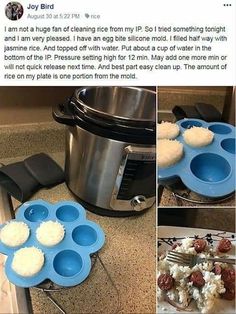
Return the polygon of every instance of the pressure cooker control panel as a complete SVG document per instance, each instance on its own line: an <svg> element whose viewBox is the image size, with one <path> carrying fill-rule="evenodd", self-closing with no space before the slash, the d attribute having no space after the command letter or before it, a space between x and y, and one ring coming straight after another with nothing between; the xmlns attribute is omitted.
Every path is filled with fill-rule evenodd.
<svg viewBox="0 0 236 314"><path fill-rule="evenodd" d="M110 205L114 210L131 210L140 211L152 206L155 201L156 189L156 156L155 147L143 147L127 146L124 151L124 155L119 169L114 188Z"/></svg>

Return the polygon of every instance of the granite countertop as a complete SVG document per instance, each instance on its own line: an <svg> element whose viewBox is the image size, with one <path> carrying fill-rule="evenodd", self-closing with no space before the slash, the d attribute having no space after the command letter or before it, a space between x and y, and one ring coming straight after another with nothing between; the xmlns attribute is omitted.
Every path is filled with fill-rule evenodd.
<svg viewBox="0 0 236 314"><path fill-rule="evenodd" d="M158 209L158 225L169 225L173 226L184 227L210 229L231 232L235 233L235 209L233 208L180 208L167 208L163 207Z"/></svg>
<svg viewBox="0 0 236 314"><path fill-rule="evenodd" d="M138 217L120 218L112 218L99 216L87 211L87 217L101 225L106 235L106 242L99 254L119 292L120 298L120 309L119 313L155 313L156 306L155 299L155 264L156 234L155 227L156 219L155 208L151 208L144 214ZM53 297L62 307L68 313L116 313L117 307L117 294L101 264L97 261L87 280L78 286L70 289L65 289L61 291L53 293ZM75 200L74 196L70 193L65 184L62 184L48 190L43 189L36 193L32 199L38 199L40 198L53 203L63 200ZM30 288L30 293L32 301L33 313L60 313L56 307L52 304L44 293L34 288ZM64 153L57 152L49 154L59 163L63 165ZM16 161L23 160L26 156L19 156L16 158L5 158L0 161L7 164ZM14 206L18 206L18 202L14 202Z"/></svg>
<svg viewBox="0 0 236 314"><path fill-rule="evenodd" d="M102 217L87 211L87 217L101 225L106 235L106 242L99 254L119 292L120 300L120 313L130 314L134 313L145 314L156 313L156 212L155 206L141 216L125 218L118 218ZM0 127L0 161L6 164L22 160L28 156L41 152L47 153L62 166L64 162L64 128L56 123L40 123L38 124ZM117 313L117 293L99 261L97 261L87 280L76 287L56 292L52 295L56 302L60 304L67 313L105 313ZM235 231L234 209L229 210L226 206L233 206L235 202L230 200L229 203L223 203L222 208L215 211L216 204L209 209L192 208L192 214L188 210L188 216L185 222L189 227L210 228ZM53 203L63 200L76 200L64 183L48 190L43 189L34 195L32 199L43 199ZM176 202L170 191L165 189L161 201L159 212L165 214L172 209L172 212L162 224L171 225L171 216L173 221L180 217L183 206L190 207L190 203L184 202L182 208L176 208ZM30 293L34 313L60 313L48 298L46 294L32 287ZM19 206L18 202L14 200L14 207Z"/></svg>
<svg viewBox="0 0 236 314"><path fill-rule="evenodd" d="M202 207L207 207L207 208L211 207L215 208L216 207L235 207L235 194L231 197L228 199L221 202L218 202L214 204L206 204L192 203L188 201L181 200L179 204L177 202L173 194L173 192L165 188L161 197L161 200L159 204L160 207L174 207L178 206L187 207L197 207L195 208ZM205 198L200 196L195 193L191 192L191 197L196 200L203 201L205 200Z"/></svg>

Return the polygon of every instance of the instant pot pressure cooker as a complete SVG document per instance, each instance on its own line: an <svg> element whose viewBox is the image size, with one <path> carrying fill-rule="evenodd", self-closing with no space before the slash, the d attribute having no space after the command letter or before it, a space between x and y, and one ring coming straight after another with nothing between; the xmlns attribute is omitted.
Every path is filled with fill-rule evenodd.
<svg viewBox="0 0 236 314"><path fill-rule="evenodd" d="M152 206L155 202L156 188L156 93L147 89L132 87L87 87L76 89L73 95L66 103L56 106L53 110L53 116L56 121L66 125L66 151L65 172L66 182L70 190L81 200L86 204L88 209L100 214L112 216L125 216L137 214Z"/></svg>

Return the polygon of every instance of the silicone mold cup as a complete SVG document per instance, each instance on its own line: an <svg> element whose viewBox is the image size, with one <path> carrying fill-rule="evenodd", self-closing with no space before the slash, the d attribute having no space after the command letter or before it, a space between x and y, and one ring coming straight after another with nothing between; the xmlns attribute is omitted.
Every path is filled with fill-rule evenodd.
<svg viewBox="0 0 236 314"><path fill-rule="evenodd" d="M65 201L55 204L51 204L42 200L39 200L25 203L18 209L15 220L24 222L30 227L30 235L27 241L20 246L13 248L6 246L0 241L0 252L8 256L5 266L5 271L9 281L18 286L23 287L30 287L35 286L47 279L49 279L58 285L63 286L72 286L80 284L89 275L91 268L91 261L90 254L94 253L102 247L105 241L105 236L103 231L100 226L93 222L86 219L86 214L85 210L82 206L75 202ZM14 272L11 266L15 251L23 247L30 247L31 245L43 250L45 259L44 265L40 272L31 277L23 277ZM36 238L36 230L42 221L50 221L48 220L58 221L65 227L65 235L63 240L55 246L49 248L39 243ZM6 224L2 224L0 227L1 228Z"/></svg>
<svg viewBox="0 0 236 314"><path fill-rule="evenodd" d="M180 135L175 139L184 144L184 156L179 162L172 166L158 169L158 183L164 185L174 183L179 177L190 190L207 197L216 198L225 196L231 193L235 190L235 127L229 124L217 122L215 123L208 123L199 119L183 119L176 122L180 128ZM186 144L182 135L186 129L193 127L193 126L204 127L214 132L214 141L209 145L198 148L192 147Z"/></svg>

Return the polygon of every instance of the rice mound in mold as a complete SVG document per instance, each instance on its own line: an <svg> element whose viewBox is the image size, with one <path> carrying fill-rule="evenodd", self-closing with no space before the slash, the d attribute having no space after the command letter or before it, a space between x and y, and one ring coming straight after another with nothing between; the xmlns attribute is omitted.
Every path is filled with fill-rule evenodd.
<svg viewBox="0 0 236 314"><path fill-rule="evenodd" d="M53 221L49 220L51 221L42 222L36 231L36 237L37 239L41 244L49 247L54 246L61 242L63 240L65 233L64 226L58 222L57 221Z"/></svg>
<svg viewBox="0 0 236 314"><path fill-rule="evenodd" d="M179 127L176 123L166 122L162 121L162 122L158 124L157 132L158 138L159 139L174 139L178 136L180 131Z"/></svg>
<svg viewBox="0 0 236 314"><path fill-rule="evenodd" d="M162 139L158 141L157 152L158 150L158 157L157 159L158 163L158 167L163 168L171 166L175 164L181 160L183 156L184 151L183 148L183 144L176 140Z"/></svg>
<svg viewBox="0 0 236 314"><path fill-rule="evenodd" d="M35 247L25 247L18 250L14 253L14 255L11 266L14 271L19 275L25 277L30 277L36 275L42 268L44 264L44 253L39 249Z"/></svg>
<svg viewBox="0 0 236 314"><path fill-rule="evenodd" d="M193 147L201 147L206 146L212 143L214 137L214 133L208 129L206 128L193 126L193 127L184 131L183 136L185 143Z"/></svg>
<svg viewBox="0 0 236 314"><path fill-rule="evenodd" d="M25 243L27 240L29 236L30 232L30 230L27 224L23 222L19 221L13 221L6 223L6 224L0 231L0 241L5 245L11 247L16 247L21 245Z"/></svg>

